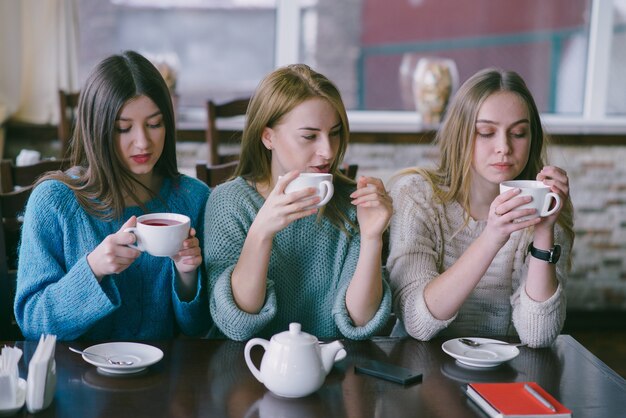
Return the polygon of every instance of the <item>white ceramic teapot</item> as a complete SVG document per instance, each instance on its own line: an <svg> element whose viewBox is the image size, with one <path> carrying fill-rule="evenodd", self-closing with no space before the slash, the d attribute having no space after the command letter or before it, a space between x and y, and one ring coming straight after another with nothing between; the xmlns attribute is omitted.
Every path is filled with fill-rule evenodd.
<svg viewBox="0 0 626 418"><path fill-rule="evenodd" d="M316 337L301 331L301 325L297 323L291 323L288 331L274 335L269 342L265 339L255 338L248 341L245 347L244 353L246 362L252 374L272 392L279 396L292 398L307 396L320 388L335 362L344 358L346 354L342 344L338 341L321 345ZM260 370L252 363L250 352L254 345L260 345L266 350L262 359Z"/></svg>

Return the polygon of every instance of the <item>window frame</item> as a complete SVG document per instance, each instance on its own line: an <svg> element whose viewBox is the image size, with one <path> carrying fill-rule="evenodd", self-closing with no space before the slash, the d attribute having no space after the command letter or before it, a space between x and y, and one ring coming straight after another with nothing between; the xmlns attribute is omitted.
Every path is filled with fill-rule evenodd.
<svg viewBox="0 0 626 418"><path fill-rule="evenodd" d="M599 47L603 45L611 45L613 21L613 1L592 0L591 8L589 42L587 58L582 115L562 115L555 113L542 113L542 120L551 133L573 133L585 131L600 133L609 133L626 132L626 116L606 116L606 110L611 48ZM308 4L307 0L277 0L277 26L275 66L278 67L299 61L300 19L302 9ZM424 128L418 115L410 111L380 111L348 110L352 131L397 132L411 132L420 131Z"/></svg>

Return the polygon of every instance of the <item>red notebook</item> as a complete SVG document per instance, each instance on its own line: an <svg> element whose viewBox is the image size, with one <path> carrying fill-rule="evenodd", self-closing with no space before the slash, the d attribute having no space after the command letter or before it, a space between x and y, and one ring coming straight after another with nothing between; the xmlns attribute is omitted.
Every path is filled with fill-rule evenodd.
<svg viewBox="0 0 626 418"><path fill-rule="evenodd" d="M504 418L553 417L571 417L571 411L553 397L535 382L514 382L512 383L470 383L467 388L467 395L490 417Z"/></svg>

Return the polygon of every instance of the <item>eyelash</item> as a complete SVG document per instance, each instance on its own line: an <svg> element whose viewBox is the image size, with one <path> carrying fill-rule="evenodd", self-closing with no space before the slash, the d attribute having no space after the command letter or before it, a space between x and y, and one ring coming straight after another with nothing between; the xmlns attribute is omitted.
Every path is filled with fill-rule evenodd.
<svg viewBox="0 0 626 418"><path fill-rule="evenodd" d="M307 140L313 140L317 138L317 134L311 134L309 135L303 135L302 137ZM336 137L340 136L340 131L335 131L330 133L330 137Z"/></svg>
<svg viewBox="0 0 626 418"><path fill-rule="evenodd" d="M483 138L488 138L494 136L495 133L482 133L478 132L478 136L482 137ZM511 133L510 135L515 138L524 138L528 135L526 133L514 134L516 133Z"/></svg>
<svg viewBox="0 0 626 418"><path fill-rule="evenodd" d="M153 129L157 129L163 126L162 122L159 122L155 124L147 124L148 128ZM118 127L115 128L118 133L126 133L130 132L131 128L131 127L123 129Z"/></svg>

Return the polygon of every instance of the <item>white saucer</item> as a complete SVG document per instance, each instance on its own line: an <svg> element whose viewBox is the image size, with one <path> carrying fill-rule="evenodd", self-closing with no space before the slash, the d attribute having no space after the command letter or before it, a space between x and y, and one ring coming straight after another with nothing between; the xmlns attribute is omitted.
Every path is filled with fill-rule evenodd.
<svg viewBox="0 0 626 418"><path fill-rule="evenodd" d="M96 366L99 373L110 375L121 375L138 373L144 371L147 367L156 363L161 360L163 356L163 352L159 349L150 345L128 342L115 342L99 344L86 348L82 356L85 361ZM104 355L115 361L132 361L133 365L112 365L102 358L94 356L89 356L89 353Z"/></svg>
<svg viewBox="0 0 626 418"><path fill-rule="evenodd" d="M16 404L9 408L4 408L0 409L0 416L9 416L14 414L20 410L23 406L25 402L26 392L26 381L20 377L18 380L18 384L16 396Z"/></svg>
<svg viewBox="0 0 626 418"><path fill-rule="evenodd" d="M473 367L485 368L497 366L516 357L519 353L519 349L513 346L498 344L484 345L476 348L468 346L460 342L457 337L442 343L442 350L453 357L461 364ZM493 342L497 343L502 341L487 338L471 337L471 339L481 343L486 343Z"/></svg>

